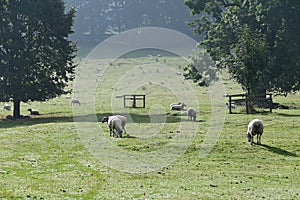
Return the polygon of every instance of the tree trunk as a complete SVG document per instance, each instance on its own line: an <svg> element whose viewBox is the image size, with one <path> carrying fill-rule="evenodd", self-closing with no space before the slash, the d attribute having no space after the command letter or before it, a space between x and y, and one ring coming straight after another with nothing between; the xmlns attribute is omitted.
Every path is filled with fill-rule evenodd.
<svg viewBox="0 0 300 200"><path fill-rule="evenodd" d="M253 97L254 95L251 89L249 88L247 89L246 104L246 110L247 114L255 112L255 110L253 105L254 101L253 103Z"/></svg>
<svg viewBox="0 0 300 200"><path fill-rule="evenodd" d="M256 88L254 92L254 95L260 96L262 98L266 98L266 96L267 90L264 88Z"/></svg>
<svg viewBox="0 0 300 200"><path fill-rule="evenodd" d="M21 117L20 112L20 100L14 100L14 104L13 117L16 118L20 118Z"/></svg>
<svg viewBox="0 0 300 200"><path fill-rule="evenodd" d="M122 22L121 13L122 7L124 10L124 4L121 0L121 2L119 2L116 0L114 1L117 14L117 23L118 33L121 33L122 29Z"/></svg>
<svg viewBox="0 0 300 200"><path fill-rule="evenodd" d="M254 94L256 96L256 100L253 102L260 108L265 108L269 106L269 104L267 98L267 91L264 87L260 87L255 89Z"/></svg>

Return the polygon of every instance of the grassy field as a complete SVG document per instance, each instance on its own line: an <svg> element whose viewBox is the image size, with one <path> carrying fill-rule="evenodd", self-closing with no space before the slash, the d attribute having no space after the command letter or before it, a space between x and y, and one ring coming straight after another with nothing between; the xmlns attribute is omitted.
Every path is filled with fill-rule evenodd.
<svg viewBox="0 0 300 200"><path fill-rule="evenodd" d="M69 99L64 96L42 103L21 104L21 112L28 115L27 108L38 109L43 115L12 121L5 120L5 116L12 113L8 111L1 111L0 132L0 199L300 199L300 130L300 109L274 109L273 113L263 112L245 115L242 108L235 110L235 114L229 115L227 110L222 132L215 146L207 156L200 158L200 150L211 124L211 91L207 88L200 88L183 79L181 75L186 61L173 57L153 57L119 59L107 65L107 61L93 59L82 61L96 73L88 75L96 84L92 99L81 99L82 105L74 108L76 123L74 123L73 112ZM110 138L106 125L101 123L101 118L113 112L128 116L127 133L123 138ZM248 122L255 118L263 119L265 126L265 131L262 137L262 145L250 146L245 136ZM123 99L117 97L129 92L146 94L146 109L123 109ZM188 106L192 106L199 110L198 122L189 122L184 111L169 111L169 103L184 101ZM145 163L142 169L147 168L146 164L153 165L158 169L139 173L140 166L135 166L118 152L107 152L106 145L117 147L125 154L140 155L135 163ZM273 101L289 106L300 107L300 93L287 96L287 98L276 96ZM241 93L241 89L224 74L223 78L226 93ZM91 103L98 121L89 120L90 113L82 108L88 107ZM168 154L153 155L158 156L147 160L146 156L152 152L167 152L164 148L169 145ZM187 147L183 148L178 141L173 143L178 138L183 140L192 139ZM120 158L117 167L107 161L109 156ZM167 156L178 153L177 157L169 162L164 162ZM95 126L100 129L96 132L88 128ZM78 131L78 124L86 129ZM226 99L219 95L225 105ZM103 154L98 150L103 148ZM171 82L175 79L176 83Z"/></svg>

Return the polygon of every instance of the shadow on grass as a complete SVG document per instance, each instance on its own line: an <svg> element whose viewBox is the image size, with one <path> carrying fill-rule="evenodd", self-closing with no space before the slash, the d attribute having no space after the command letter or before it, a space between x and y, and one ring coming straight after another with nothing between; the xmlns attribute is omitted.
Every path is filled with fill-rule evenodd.
<svg viewBox="0 0 300 200"><path fill-rule="evenodd" d="M25 126L30 126L39 124L54 123L70 123L74 122L74 118L76 118L76 122L91 122L95 121L95 115L91 114L90 115L74 116L60 116L58 112L57 114L42 115L29 117L30 118L23 118L11 120L8 120L4 119L0 120L0 128L9 128ZM131 113L129 114L119 113L117 114L123 115L127 117L127 123L178 123L184 121L188 121L187 119L183 119L179 116L167 115L148 115ZM97 113L96 116L99 123L101 123L103 117L113 115L110 113Z"/></svg>
<svg viewBox="0 0 300 200"><path fill-rule="evenodd" d="M294 153L290 152L280 148L274 147L264 144L260 145L264 147L269 151L280 155L295 157L298 157L298 155Z"/></svg>
<svg viewBox="0 0 300 200"><path fill-rule="evenodd" d="M295 114L281 113L276 113L276 115L286 117L300 117L300 114Z"/></svg>
<svg viewBox="0 0 300 200"><path fill-rule="evenodd" d="M255 112L249 113L248 114L245 112L234 112L229 115L255 115L253 114L258 115L256 114L265 115L275 115L285 117L300 117L300 114L295 114L281 113L277 113L266 111L259 111Z"/></svg>
<svg viewBox="0 0 300 200"><path fill-rule="evenodd" d="M127 134L125 134L121 137L124 138L137 138L137 137Z"/></svg>
<svg viewBox="0 0 300 200"><path fill-rule="evenodd" d="M22 118L10 120L4 119L0 120L0 128L10 128L26 126L30 126L39 124L54 123L63 123L74 122L73 117L71 116L57 116L45 115L41 115L37 117Z"/></svg>
<svg viewBox="0 0 300 200"><path fill-rule="evenodd" d="M127 123L178 123L185 120L181 118L182 117L176 115L160 114L155 114L149 115L145 114L127 113L114 113L114 115L122 115L126 117L127 119ZM102 121L103 116L108 116L113 115L110 113L106 113L102 114L97 114L98 121Z"/></svg>
<svg viewBox="0 0 300 200"><path fill-rule="evenodd" d="M272 115L273 113L269 111L262 110L258 111L257 109L257 111L253 111L248 113L245 112L247 111L239 111L233 112L236 110L232 110L232 113L229 115L242 115L240 114L245 115L245 114L248 115L258 114L265 115ZM230 112L228 111L227 111L228 113Z"/></svg>

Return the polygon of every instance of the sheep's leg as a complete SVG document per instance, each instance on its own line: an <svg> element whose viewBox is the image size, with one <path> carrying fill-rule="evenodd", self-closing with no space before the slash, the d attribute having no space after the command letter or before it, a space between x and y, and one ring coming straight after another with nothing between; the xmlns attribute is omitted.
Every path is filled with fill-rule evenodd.
<svg viewBox="0 0 300 200"><path fill-rule="evenodd" d="M261 144L261 135L259 133L257 136L257 144L261 145L259 144Z"/></svg>
<svg viewBox="0 0 300 200"><path fill-rule="evenodd" d="M112 128L109 128L110 134L111 137L113 135L113 131Z"/></svg>
<svg viewBox="0 0 300 200"><path fill-rule="evenodd" d="M262 136L261 134L259 138L260 138L259 140L261 145L261 135Z"/></svg>
<svg viewBox="0 0 300 200"><path fill-rule="evenodd" d="M251 145L253 145L254 144L253 137L252 135L251 137Z"/></svg>

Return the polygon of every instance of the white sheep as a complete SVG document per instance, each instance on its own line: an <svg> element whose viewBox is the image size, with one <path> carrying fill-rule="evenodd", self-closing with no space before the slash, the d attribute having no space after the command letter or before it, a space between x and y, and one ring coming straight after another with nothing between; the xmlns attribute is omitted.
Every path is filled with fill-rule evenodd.
<svg viewBox="0 0 300 200"><path fill-rule="evenodd" d="M120 119L118 117L114 116L110 116L107 123L110 131L110 136L122 137L122 123Z"/></svg>
<svg viewBox="0 0 300 200"><path fill-rule="evenodd" d="M71 101L71 105L76 105L74 104L81 105L80 101L76 99L74 99Z"/></svg>
<svg viewBox="0 0 300 200"><path fill-rule="evenodd" d="M185 104L182 102L178 102L177 104L175 103L170 104L170 110L184 110L184 109L186 105L187 104Z"/></svg>
<svg viewBox="0 0 300 200"><path fill-rule="evenodd" d="M11 106L8 104L4 104L3 109L9 111L11 110Z"/></svg>
<svg viewBox="0 0 300 200"><path fill-rule="evenodd" d="M232 103L230 105L229 102L226 102L226 106L229 110L230 106L233 110L234 109L236 108L236 105Z"/></svg>
<svg viewBox="0 0 300 200"><path fill-rule="evenodd" d="M112 131L111 122L112 118L116 117L120 119L121 121L121 126L124 133L126 134L126 128L125 130L126 122L127 120L125 116L119 115L113 115L115 116L103 117L102 119L102 123L107 122L110 132L110 135L112 135Z"/></svg>
<svg viewBox="0 0 300 200"><path fill-rule="evenodd" d="M35 110L32 110L31 108L27 110L29 111L31 115L40 115L39 111Z"/></svg>
<svg viewBox="0 0 300 200"><path fill-rule="evenodd" d="M190 108L187 110L188 120L195 121L196 121L197 113L195 110L196 109Z"/></svg>
<svg viewBox="0 0 300 200"><path fill-rule="evenodd" d="M250 121L248 125L248 129L247 134L248 142L250 142L252 146L254 144L253 137L255 135L257 135L257 144L261 144L261 136L263 133L264 126L262 121L258 119L253 119L255 120Z"/></svg>

